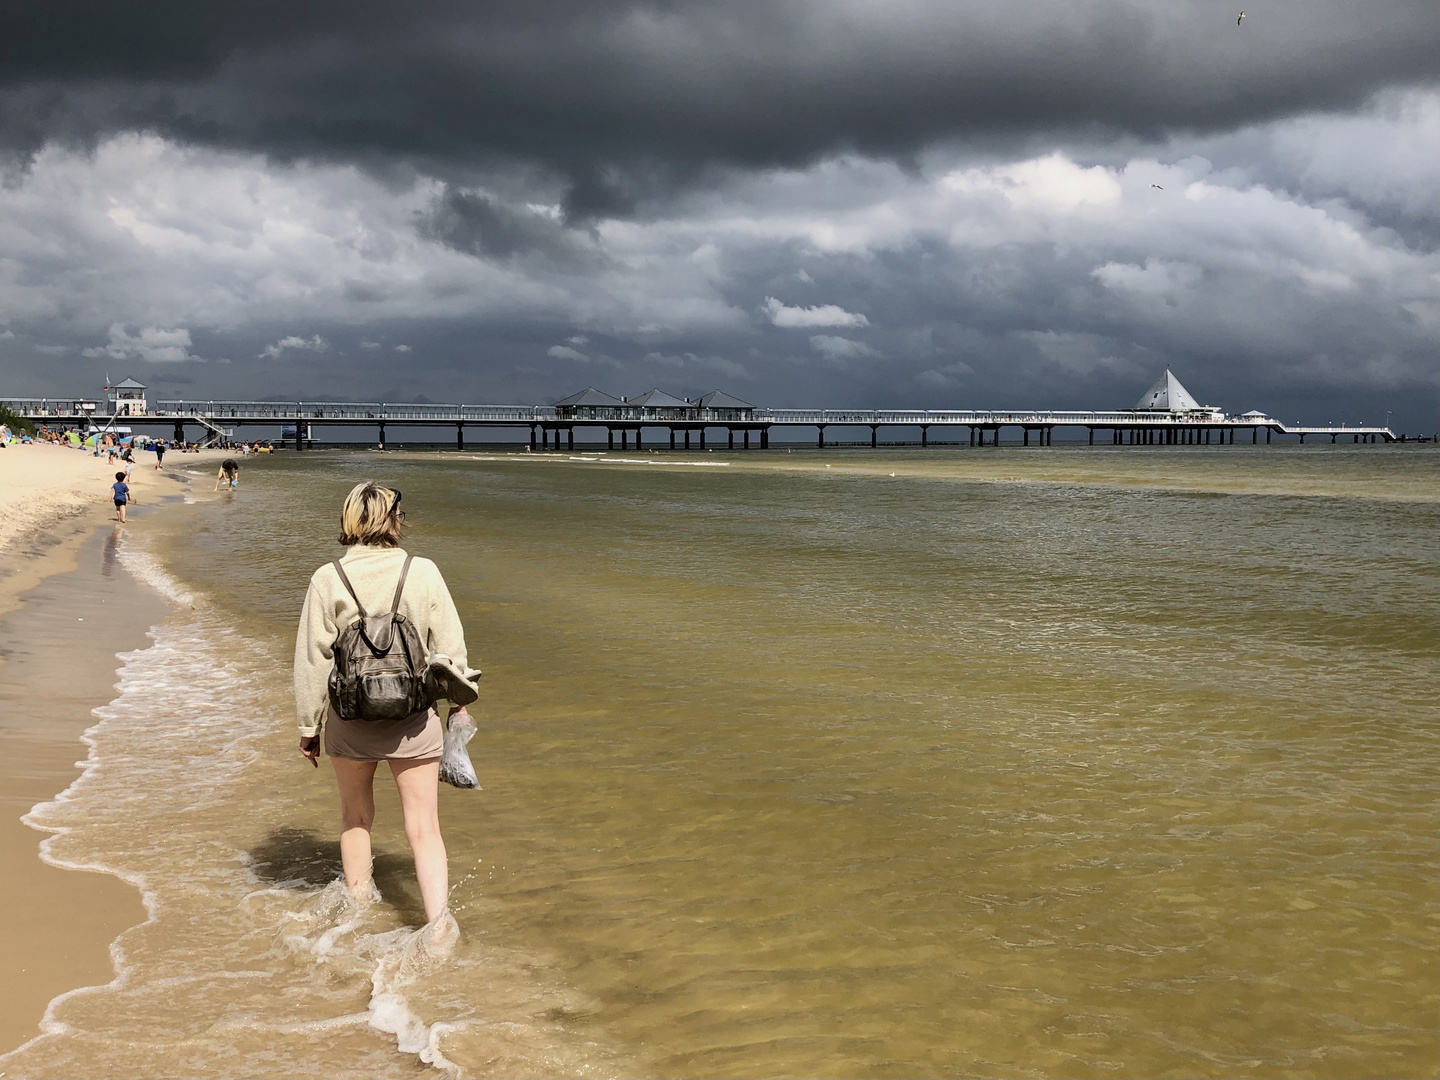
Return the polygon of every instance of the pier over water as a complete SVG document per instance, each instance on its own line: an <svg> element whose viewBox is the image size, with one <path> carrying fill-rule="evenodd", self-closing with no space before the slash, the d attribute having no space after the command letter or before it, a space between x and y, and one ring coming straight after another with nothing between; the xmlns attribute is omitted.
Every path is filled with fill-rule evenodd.
<svg viewBox="0 0 1440 1080"><path fill-rule="evenodd" d="M53 425L169 427L177 443L186 441L187 427L202 429L201 442L232 438L241 426L280 426L297 450L313 442L317 428L373 427L382 446L390 428L454 428L457 449L464 449L466 431L526 431L532 450L574 449L576 429L604 430L609 449L707 448L723 430L726 449L768 449L773 431L813 430L817 448L827 446L827 428L869 428L871 447L878 447L881 428L918 429L923 447L941 432L967 429L970 446L999 446L1003 429L1018 429L1020 445L1051 446L1055 428L1085 429L1089 445L1207 445L1245 441L1270 443L1275 435L1366 443L1398 441L1390 427L1356 425L1290 426L1256 410L1233 416L1218 408L1200 405L1168 370L1134 408L1121 410L849 410L760 408L717 390L693 402L653 390L634 399L616 398L590 387L553 405L400 404L379 402L231 401L174 399L146 402L143 385L129 380L110 390L108 399L0 398L0 402L29 419Z"/></svg>

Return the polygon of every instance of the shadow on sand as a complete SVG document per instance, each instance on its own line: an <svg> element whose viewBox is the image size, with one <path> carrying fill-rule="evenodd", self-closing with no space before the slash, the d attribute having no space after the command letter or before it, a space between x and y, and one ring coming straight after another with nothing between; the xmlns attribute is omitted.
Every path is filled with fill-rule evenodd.
<svg viewBox="0 0 1440 1080"><path fill-rule="evenodd" d="M309 828L282 827L271 830L264 839L249 850L252 861L251 868L262 880L276 887L322 887L342 875L339 840L321 836ZM377 848L373 852L373 874L376 885L385 901L408 922L424 923L424 912L414 877L414 863L409 853L391 854Z"/></svg>

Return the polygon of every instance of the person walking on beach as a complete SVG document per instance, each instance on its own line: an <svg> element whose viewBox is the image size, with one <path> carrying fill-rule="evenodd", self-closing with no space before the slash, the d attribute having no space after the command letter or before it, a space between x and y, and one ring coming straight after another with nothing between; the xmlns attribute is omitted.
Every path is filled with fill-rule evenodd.
<svg viewBox="0 0 1440 1080"><path fill-rule="evenodd" d="M446 654L462 672L467 666L463 627L444 579L433 561L409 555L399 546L404 519L400 492L371 481L354 486L343 503L339 541L347 549L338 563L328 563L313 573L301 614L295 650L294 683L301 754L317 768L322 734L338 783L341 808L340 846L345 882L353 898L363 902L372 892L371 831L374 815L373 781L379 762L387 761L400 796L406 835L413 854L427 921L433 928L432 941L439 942L448 925L448 862L438 819L438 777L443 745L442 720L431 707L397 720L344 719L337 713L329 684L340 634L368 615L367 626L392 609L411 623L428 654Z"/></svg>
<svg viewBox="0 0 1440 1080"><path fill-rule="evenodd" d="M115 474L115 482L111 486L112 495L116 512L116 518L119 523L126 523L126 509L129 499L130 489L126 481L126 473L118 470Z"/></svg>
<svg viewBox="0 0 1440 1080"><path fill-rule="evenodd" d="M227 458L222 463L217 476L214 490L218 491L223 481L231 490L238 488L238 463L233 459Z"/></svg>
<svg viewBox="0 0 1440 1080"><path fill-rule="evenodd" d="M156 455L156 461L155 470L162 470L163 459L166 449L166 445L163 440L157 440L151 445Z"/></svg>

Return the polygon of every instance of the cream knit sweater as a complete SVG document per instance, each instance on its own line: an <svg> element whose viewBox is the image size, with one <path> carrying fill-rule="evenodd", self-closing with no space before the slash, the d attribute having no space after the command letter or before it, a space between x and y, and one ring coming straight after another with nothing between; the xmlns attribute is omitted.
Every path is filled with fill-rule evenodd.
<svg viewBox="0 0 1440 1080"><path fill-rule="evenodd" d="M294 689L298 727L302 738L317 735L326 714L328 703L328 680L333 667L333 646L342 629L352 624L360 613L332 564L320 567L312 577L301 614L294 656ZM463 629L450 593L435 563L419 556L412 561L398 611L414 623L428 652L447 654L463 672L468 665ZM404 549L354 545L341 558L346 574L370 616L388 612L406 555Z"/></svg>

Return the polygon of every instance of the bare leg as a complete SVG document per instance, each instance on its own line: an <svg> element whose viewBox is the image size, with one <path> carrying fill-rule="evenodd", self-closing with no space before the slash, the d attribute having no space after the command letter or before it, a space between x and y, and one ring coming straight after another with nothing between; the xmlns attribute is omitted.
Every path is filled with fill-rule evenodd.
<svg viewBox="0 0 1440 1080"><path fill-rule="evenodd" d="M406 836L415 859L417 877L428 922L432 922L446 910L448 905L448 859L438 821L438 759L390 762L401 800L404 816Z"/></svg>
<svg viewBox="0 0 1440 1080"><path fill-rule="evenodd" d="M341 797L341 829L340 842L342 861L347 886L356 898L370 881L372 872L371 833L374 817L373 781L377 766L375 762L362 762L332 756L331 761L336 775Z"/></svg>

